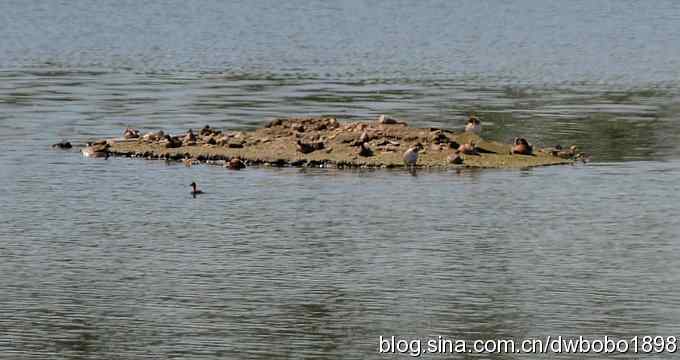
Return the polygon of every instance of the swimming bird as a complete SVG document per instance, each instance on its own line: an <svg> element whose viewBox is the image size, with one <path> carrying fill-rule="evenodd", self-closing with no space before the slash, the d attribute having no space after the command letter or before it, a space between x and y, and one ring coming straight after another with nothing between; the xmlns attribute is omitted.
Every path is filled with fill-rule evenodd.
<svg viewBox="0 0 680 360"><path fill-rule="evenodd" d="M587 163L592 161L592 157L590 154L586 153L580 153L576 154L574 159L582 161L583 163Z"/></svg>
<svg viewBox="0 0 680 360"><path fill-rule="evenodd" d="M562 149L561 145L557 145L554 150L551 151L551 155L559 157L565 159L570 159L576 156L577 154L577 147L574 145L570 146L570 148L566 150Z"/></svg>
<svg viewBox="0 0 680 360"><path fill-rule="evenodd" d="M469 118L467 123L465 127L465 132L469 132L477 134L481 134L481 121L475 115L471 115Z"/></svg>
<svg viewBox="0 0 680 360"><path fill-rule="evenodd" d="M423 148L422 144L418 143L416 143L416 144L405 151L403 155L403 159L407 167L414 167L416 164L418 159L418 155L419 151L423 149Z"/></svg>
<svg viewBox="0 0 680 360"><path fill-rule="evenodd" d="M533 147L529 144L527 140L523 138L515 138L514 142L514 145L512 149L511 154L530 155L532 155L533 149Z"/></svg>
<svg viewBox="0 0 680 360"><path fill-rule="evenodd" d="M87 157L101 157L108 158L109 154L109 143L94 143L88 142L88 145L82 149L82 154Z"/></svg>
<svg viewBox="0 0 680 360"><path fill-rule="evenodd" d="M246 167L245 163L244 163L240 158L236 157L231 159L226 163L225 162L225 167L226 167L231 170L238 170L242 169Z"/></svg>
<svg viewBox="0 0 680 360"><path fill-rule="evenodd" d="M193 188L192 189L191 193L194 197L199 194L203 194L203 191L198 189L197 190L197 186L195 182L193 182L189 185Z"/></svg>
<svg viewBox="0 0 680 360"><path fill-rule="evenodd" d="M558 144L554 148L549 151L551 155L565 159L569 159L577 161L581 161L585 163L590 162L592 159L591 155L586 153L582 153L577 151L578 149L576 145L571 146L565 150Z"/></svg>
<svg viewBox="0 0 680 360"><path fill-rule="evenodd" d="M63 150L72 148L72 144L69 142L65 140L63 140L60 142L52 145L53 148L63 149Z"/></svg>

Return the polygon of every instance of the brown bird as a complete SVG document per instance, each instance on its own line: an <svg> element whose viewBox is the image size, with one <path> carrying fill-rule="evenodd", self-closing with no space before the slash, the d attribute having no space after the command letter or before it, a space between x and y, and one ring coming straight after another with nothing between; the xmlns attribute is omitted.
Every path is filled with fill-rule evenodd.
<svg viewBox="0 0 680 360"><path fill-rule="evenodd" d="M474 115L470 115L470 116L466 125L465 130L467 132L471 132L476 134L480 134L481 132L481 121Z"/></svg>
<svg viewBox="0 0 680 360"><path fill-rule="evenodd" d="M173 137L167 134L163 136L163 138L159 141L159 145L160 144L167 148L175 148L180 147L182 146L182 142L177 137Z"/></svg>
<svg viewBox="0 0 680 360"><path fill-rule="evenodd" d="M203 136L207 136L214 135L220 133L220 131L212 128L208 125L206 125L199 131L199 135Z"/></svg>
<svg viewBox="0 0 680 360"><path fill-rule="evenodd" d="M123 137L125 139L136 139L140 137L140 133L139 130L132 128L127 128L124 130Z"/></svg>
<svg viewBox="0 0 680 360"><path fill-rule="evenodd" d="M574 144L568 149L567 150L563 150L561 146L557 145L554 150L551 151L551 155L566 159L570 159L576 156L577 154L577 148Z"/></svg>
<svg viewBox="0 0 680 360"><path fill-rule="evenodd" d="M228 169L233 170L238 170L242 169L246 167L245 163L240 159L240 158L237 157L230 159L225 165Z"/></svg>
<svg viewBox="0 0 680 360"><path fill-rule="evenodd" d="M523 138L515 138L514 143L514 145L512 149L511 154L530 155L532 155L533 149L533 147L529 144L527 140Z"/></svg>
<svg viewBox="0 0 680 360"><path fill-rule="evenodd" d="M458 153L469 155L479 155L479 152L476 147L473 143L466 143L460 145L457 150Z"/></svg>
<svg viewBox="0 0 680 360"><path fill-rule="evenodd" d="M324 143L322 142L308 143L304 143L300 140L298 140L296 145L297 151L298 151L304 154L307 154L317 150L320 150L324 148Z"/></svg>
<svg viewBox="0 0 680 360"><path fill-rule="evenodd" d="M188 156L186 156L183 160L182 158L182 163L187 167L191 167L194 163L198 163L198 160L195 160Z"/></svg>
<svg viewBox="0 0 680 360"><path fill-rule="evenodd" d="M190 129L189 129L184 137L182 141L182 143L184 146L188 146L195 145L196 143L196 137L192 130Z"/></svg>

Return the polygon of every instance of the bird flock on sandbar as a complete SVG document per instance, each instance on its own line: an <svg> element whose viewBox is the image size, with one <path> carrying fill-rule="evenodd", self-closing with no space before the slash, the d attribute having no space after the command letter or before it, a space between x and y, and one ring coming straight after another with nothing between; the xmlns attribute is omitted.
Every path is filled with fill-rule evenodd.
<svg viewBox="0 0 680 360"><path fill-rule="evenodd" d="M223 133L207 125L196 133L190 128L186 133L175 136L164 133L162 130L143 134L137 129L129 127L124 130L122 136L123 140L140 140L145 142L158 144L166 148L175 148L199 144L231 147L236 148L243 147L245 140L239 138L238 134ZM482 152L489 152L477 146L473 141L460 144L451 141L452 152L445 158L449 164L462 165L466 162L464 155L478 155ZM355 147L356 155L363 157L373 156L374 151L369 144L374 133L369 133L370 128L363 125L357 129L362 134L351 142L351 146ZM110 144L106 139L94 142L89 142L81 150L83 156L97 158L108 158L110 154ZM425 149L420 141L410 146L401 154L405 168L414 173L418 165L419 154ZM571 146L566 149L557 144L554 148L547 150L551 155L565 159L589 161L589 156L578 152L576 146ZM510 155L517 155L532 156L535 148L524 137L515 137L511 145ZM322 141L304 141L299 137L295 142L295 150L301 154L308 154L325 149L327 145ZM482 120L474 114L470 114L464 127L463 132L478 135L482 134ZM247 162L238 157L234 157L223 160L223 167L233 170L239 170L247 167ZM387 125L399 125L408 126L406 122L382 114L377 117L378 126ZM399 143L388 138L377 143L382 151L393 151L399 147ZM329 129L342 129L346 127L350 131L358 131L353 128L360 124L341 125L334 119L330 119L328 123L322 126ZM190 167L200 161L188 154L181 160L185 166ZM53 145L55 149L69 149L73 147L67 140ZM192 189L191 193L194 197L202 193L195 181L190 184ZM273 127L283 125L282 120L276 119L266 127ZM298 124L290 127L296 130L304 130L295 128ZM446 137L440 132L440 136ZM372 146L376 146L375 141Z"/></svg>

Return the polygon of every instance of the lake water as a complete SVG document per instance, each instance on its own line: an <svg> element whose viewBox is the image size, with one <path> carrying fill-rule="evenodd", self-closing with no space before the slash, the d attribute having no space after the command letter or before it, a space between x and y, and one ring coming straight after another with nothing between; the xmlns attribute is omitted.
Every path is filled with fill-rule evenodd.
<svg viewBox="0 0 680 360"><path fill-rule="evenodd" d="M378 353L379 336L485 339L551 336L680 336L680 111L680 3L673 1L346 1L336 4L320 1L70 1L6 1L0 2L0 326L0 359L378 359L394 357ZM594 156L591 164L523 170L420 171L415 177L403 171L356 171L250 168L237 173L210 166L187 167L158 161L83 158L77 151L53 151L48 145L64 138L78 144L94 138L119 135L125 126L176 131L207 125L228 129L251 129L276 116L334 115L341 120L370 119L383 112L409 121L412 125L460 128L471 110L483 117L486 138L505 142L521 134L540 146L576 144ZM187 184L196 181L206 194L192 200ZM546 355L486 354L493 358L555 357ZM673 357L668 353L648 357Z"/></svg>

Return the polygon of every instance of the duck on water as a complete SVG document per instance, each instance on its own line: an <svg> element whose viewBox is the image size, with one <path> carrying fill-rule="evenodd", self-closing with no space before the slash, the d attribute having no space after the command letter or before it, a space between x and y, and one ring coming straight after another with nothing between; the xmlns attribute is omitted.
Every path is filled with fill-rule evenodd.
<svg viewBox="0 0 680 360"><path fill-rule="evenodd" d="M474 133L478 135L481 133L481 122L478 117L474 115L470 115L470 116L467 123L465 127L465 132L469 132Z"/></svg>
<svg viewBox="0 0 680 360"><path fill-rule="evenodd" d="M513 142L514 144L512 148L511 153L513 155L517 154L522 155L533 155L533 146L530 144L528 142L525 138L521 138L517 137L519 138L515 138Z"/></svg>
<svg viewBox="0 0 680 360"><path fill-rule="evenodd" d="M197 188L197 184L194 182L193 182L189 185L192 187L191 193L194 197L197 195L205 193L201 190Z"/></svg>

